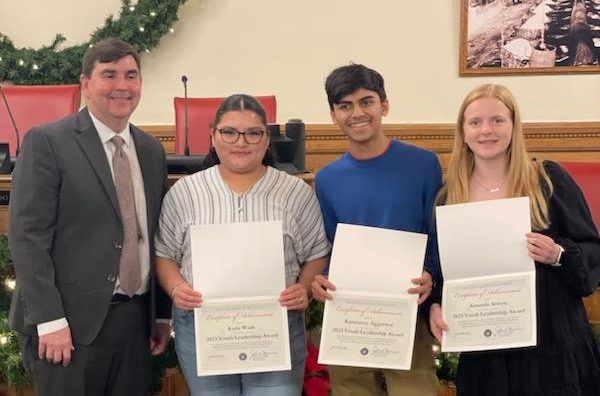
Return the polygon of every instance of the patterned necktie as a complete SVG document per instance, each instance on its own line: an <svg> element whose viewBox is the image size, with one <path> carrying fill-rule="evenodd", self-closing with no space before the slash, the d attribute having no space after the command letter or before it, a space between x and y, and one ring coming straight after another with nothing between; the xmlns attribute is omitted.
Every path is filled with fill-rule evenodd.
<svg viewBox="0 0 600 396"><path fill-rule="evenodd" d="M125 142L123 138L119 136L114 136L111 140L115 147L115 152L113 158L113 168L115 185L120 209L124 236L120 258L119 277L120 286L127 295L132 296L141 287L141 281L140 264L138 246L138 222L135 204L133 185L130 166L128 158L126 154L123 150L123 146Z"/></svg>

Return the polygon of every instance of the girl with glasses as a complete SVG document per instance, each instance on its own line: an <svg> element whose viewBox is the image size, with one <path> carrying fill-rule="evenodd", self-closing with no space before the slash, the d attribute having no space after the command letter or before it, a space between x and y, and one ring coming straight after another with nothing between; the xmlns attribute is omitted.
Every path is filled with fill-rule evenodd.
<svg viewBox="0 0 600 396"><path fill-rule="evenodd" d="M164 290L171 295L175 308L174 312L175 344L179 362L193 396L280 396L301 395L306 355L304 316L310 297L310 285L315 275L322 272L326 264L330 246L325 235L321 214L316 197L309 186L300 179L272 168L273 159L269 152L269 142L265 110L255 98L242 94L227 97L218 108L211 133L212 147L207 159L208 168L178 181L169 191L164 199L156 241L158 278ZM193 309L202 306L202 290L195 290L192 284L191 256L188 230L191 225L266 221L281 220L283 229L286 287L280 294L280 305L287 307L292 367L290 371L211 376L197 377Z"/></svg>

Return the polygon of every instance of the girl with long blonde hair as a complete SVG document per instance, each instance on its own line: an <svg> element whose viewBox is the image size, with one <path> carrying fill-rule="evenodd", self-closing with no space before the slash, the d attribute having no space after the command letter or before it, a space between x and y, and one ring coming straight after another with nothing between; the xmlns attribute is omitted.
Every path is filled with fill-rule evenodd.
<svg viewBox="0 0 600 396"><path fill-rule="evenodd" d="M526 235L528 255L535 260L536 278L538 339L536 347L461 353L457 377L458 395L536 395L587 396L598 395L600 388L600 352L593 338L581 298L594 292L600 281L600 238L582 193L573 180L558 164L550 161L538 162L529 158L525 145L518 104L510 91L502 85L486 84L477 87L466 96L460 108L454 145L445 184L438 195L438 205L526 196L530 198L532 232ZM442 318L440 304L433 304L430 313L431 330L440 342L447 327Z"/></svg>

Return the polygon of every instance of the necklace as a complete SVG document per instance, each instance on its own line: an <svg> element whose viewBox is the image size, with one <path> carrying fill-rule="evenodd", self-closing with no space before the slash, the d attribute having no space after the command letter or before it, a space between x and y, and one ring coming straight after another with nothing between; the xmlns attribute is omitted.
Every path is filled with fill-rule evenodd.
<svg viewBox="0 0 600 396"><path fill-rule="evenodd" d="M504 186L504 184L501 184L500 186L492 188L490 188L481 183L480 181L475 178L474 179L474 180L478 185L486 190L490 193L496 193L502 190Z"/></svg>

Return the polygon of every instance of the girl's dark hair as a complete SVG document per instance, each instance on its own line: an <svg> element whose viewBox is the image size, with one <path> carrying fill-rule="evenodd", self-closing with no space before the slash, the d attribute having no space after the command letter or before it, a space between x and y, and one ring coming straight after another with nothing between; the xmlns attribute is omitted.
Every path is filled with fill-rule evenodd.
<svg viewBox="0 0 600 396"><path fill-rule="evenodd" d="M267 128L267 117L265 109L257 99L249 95L243 94L234 94L224 99L217 110L214 121L210 124L213 130L220 121L225 113L232 111L250 111L258 115L265 128ZM205 169L221 163L213 146L211 146L203 162L203 168ZM262 165L274 167L275 165L275 158L270 147L269 146L262 161Z"/></svg>

